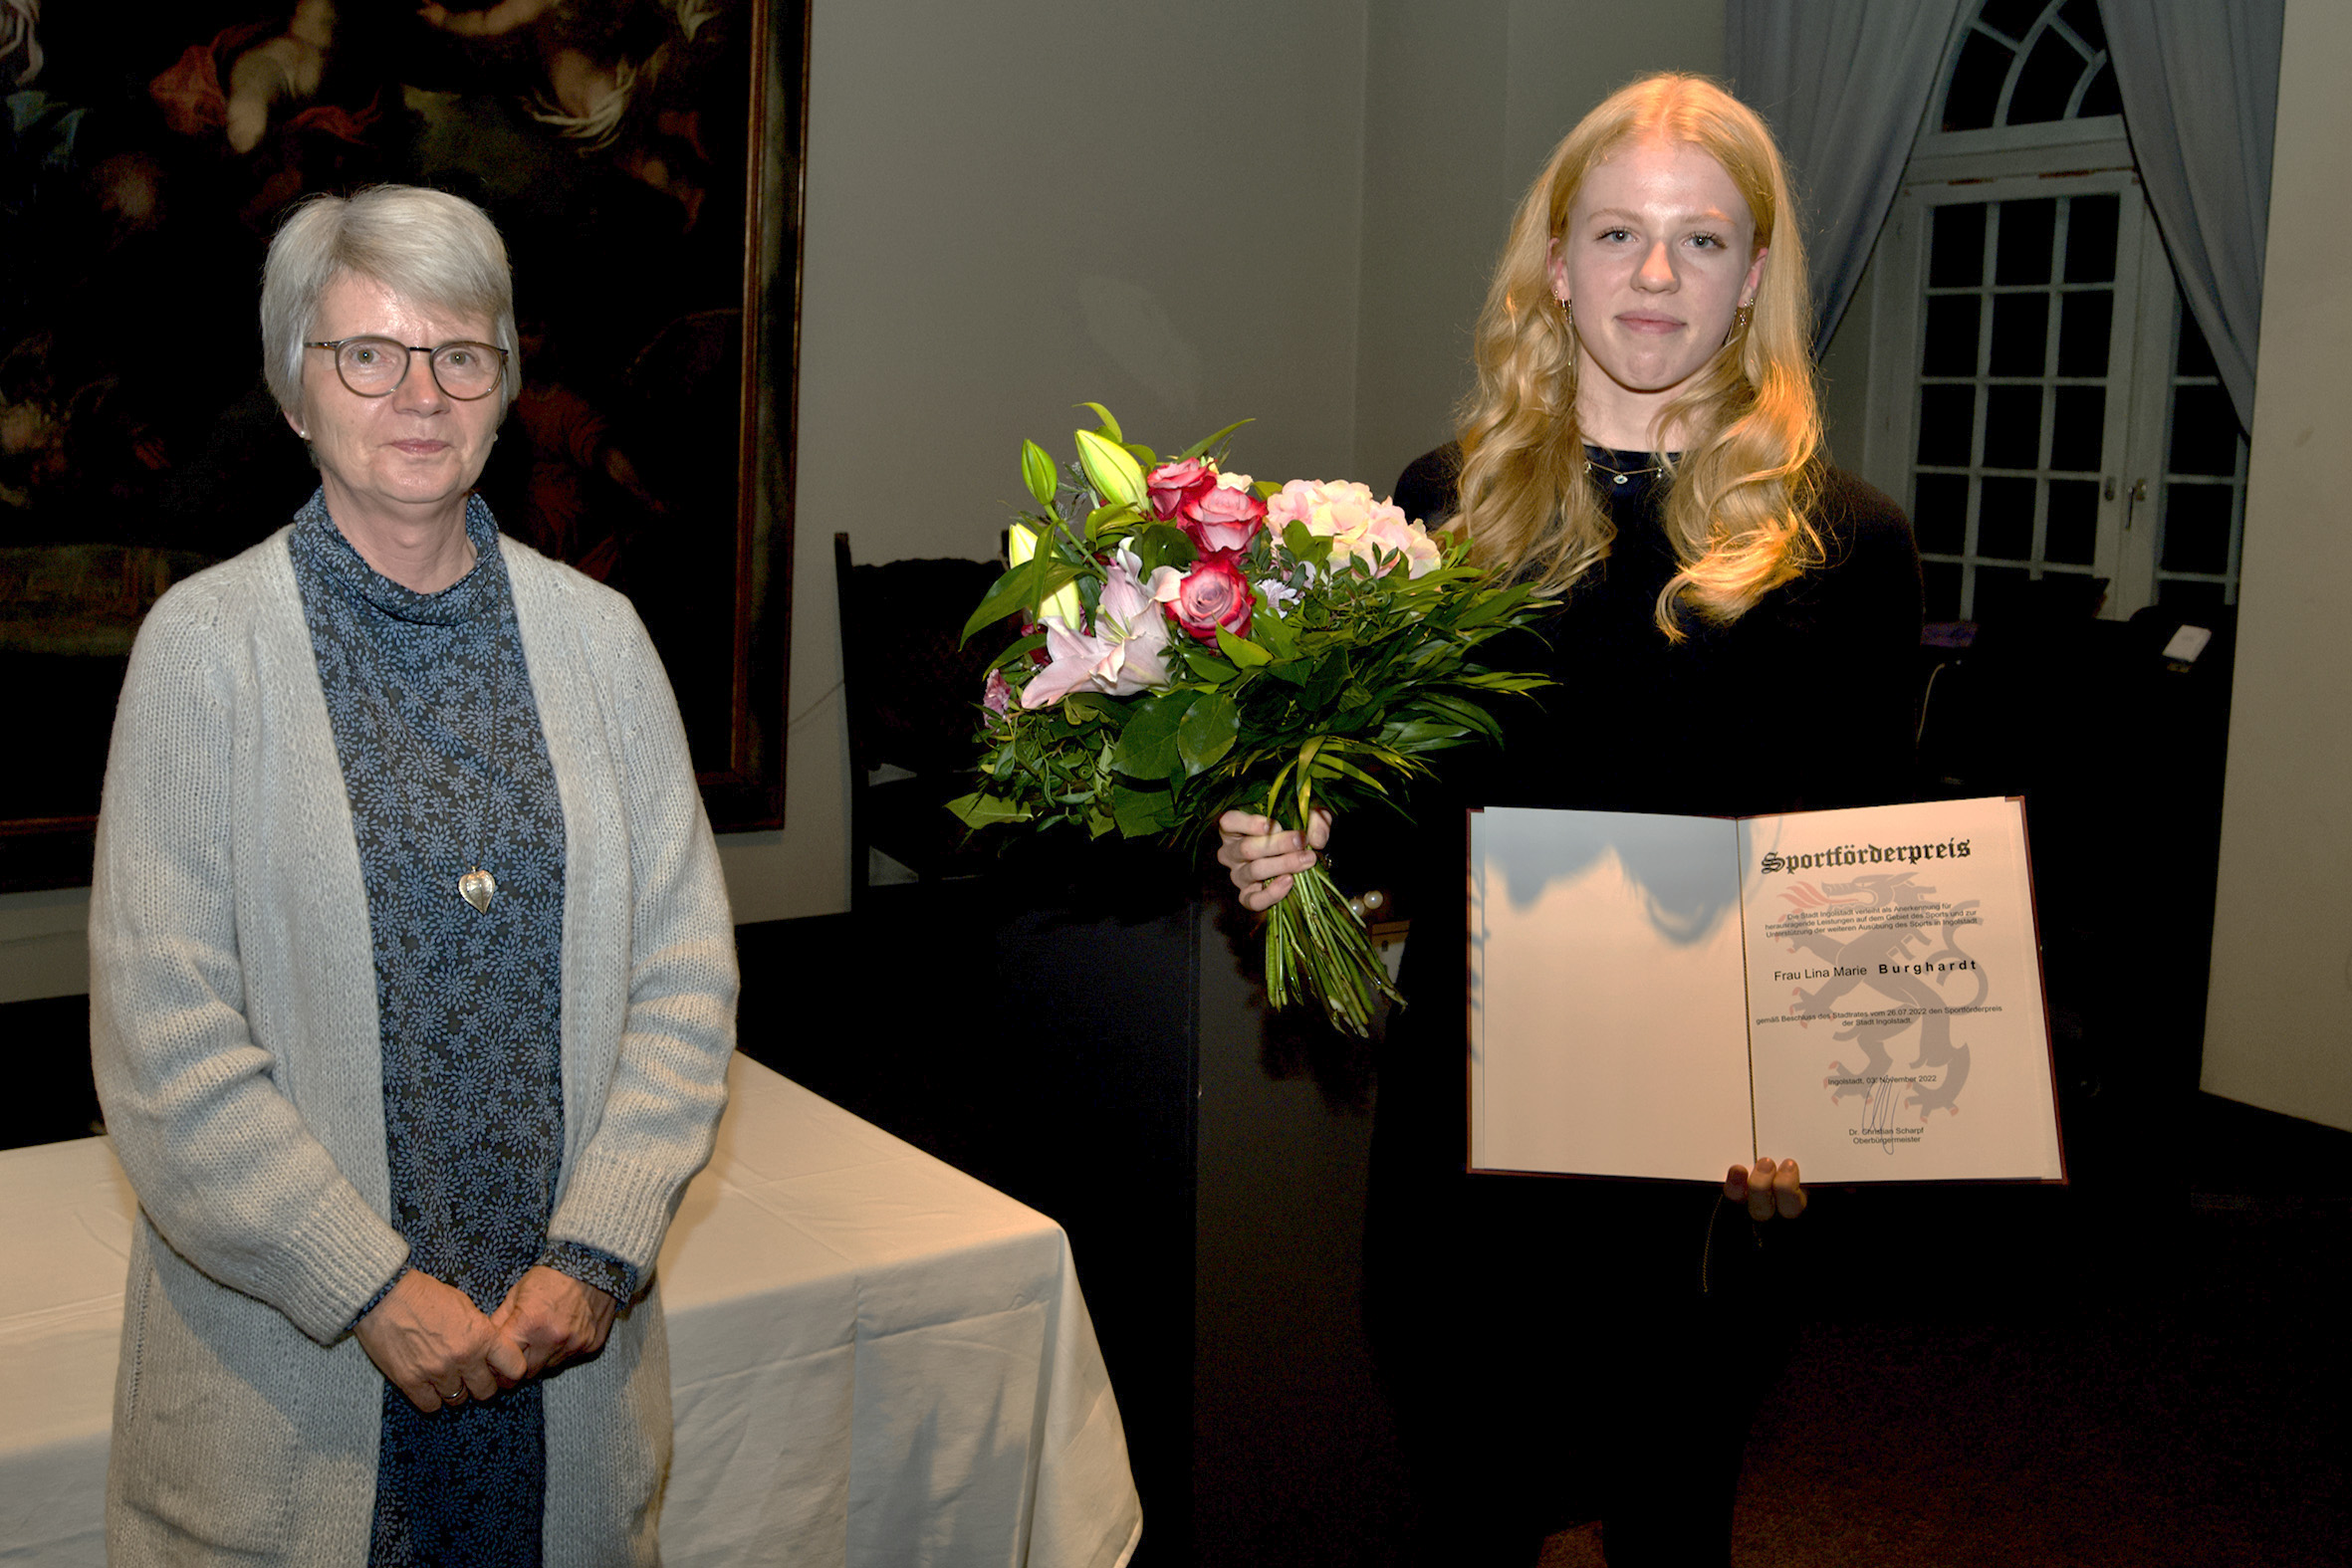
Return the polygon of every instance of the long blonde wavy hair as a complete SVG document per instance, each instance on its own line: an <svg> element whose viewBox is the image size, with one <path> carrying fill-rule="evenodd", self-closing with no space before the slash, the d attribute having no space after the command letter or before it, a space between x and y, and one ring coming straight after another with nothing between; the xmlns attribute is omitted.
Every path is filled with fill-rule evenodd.
<svg viewBox="0 0 2352 1568"><path fill-rule="evenodd" d="M1551 292L1548 264L1589 170L1629 142L1651 137L1697 146L1720 162L1749 205L1757 248L1770 247L1746 330L1738 330L1663 412L1656 429L1680 431L1683 450L1668 472L1663 521L1682 568L1657 600L1656 621L1669 638L1680 639L1683 608L1729 623L1821 558L1821 542L1806 518L1819 485L1821 429L1809 349L1811 315L1803 253L1781 158L1767 128L1756 113L1706 79L1665 73L1636 81L1600 104L1562 140L1519 207L1475 335L1478 384L1462 414L1458 517L1480 560L1502 564L1555 592L1564 590L1606 557L1615 529L1588 476L1576 409L1577 369L1573 331Z"/></svg>

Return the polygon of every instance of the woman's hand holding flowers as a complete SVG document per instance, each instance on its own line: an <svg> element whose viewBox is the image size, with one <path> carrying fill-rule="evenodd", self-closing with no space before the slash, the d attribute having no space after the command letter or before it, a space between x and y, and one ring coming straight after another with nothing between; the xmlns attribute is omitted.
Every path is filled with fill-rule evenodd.
<svg viewBox="0 0 2352 1568"><path fill-rule="evenodd" d="M1216 858L1228 868L1245 908L1258 912L1275 905L1290 893L1294 875L1316 863L1331 834L1332 816L1328 810L1314 808L1305 833L1282 828L1270 817L1235 810L1223 813L1219 819L1220 844Z"/></svg>

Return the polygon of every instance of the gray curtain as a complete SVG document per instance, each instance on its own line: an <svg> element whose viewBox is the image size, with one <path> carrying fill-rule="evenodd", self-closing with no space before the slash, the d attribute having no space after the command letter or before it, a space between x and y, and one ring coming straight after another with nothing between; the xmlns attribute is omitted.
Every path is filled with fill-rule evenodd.
<svg viewBox="0 0 2352 1568"><path fill-rule="evenodd" d="M1800 211L1817 322L1815 352L1824 349L1850 301L1898 190L1922 117L1944 70L1964 0L1727 0L1727 70L1738 96L1771 124L1790 167Z"/></svg>
<svg viewBox="0 0 2352 1568"><path fill-rule="evenodd" d="M2241 427L2251 426L2284 0L2098 0L2135 159L2185 299L2211 348Z"/></svg>

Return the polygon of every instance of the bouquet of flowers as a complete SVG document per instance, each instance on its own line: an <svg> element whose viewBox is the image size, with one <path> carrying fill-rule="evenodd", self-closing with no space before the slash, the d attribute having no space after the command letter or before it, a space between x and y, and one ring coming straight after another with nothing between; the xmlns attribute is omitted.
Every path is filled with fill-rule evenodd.
<svg viewBox="0 0 2352 1568"><path fill-rule="evenodd" d="M1061 471L1035 441L1022 445L1023 477L1039 508L1011 526L1010 566L971 616L964 635L1018 613L1026 630L986 675L980 788L949 805L968 825L1075 823L1091 834L1207 836L1226 809L1249 809L1301 829L1318 803L1342 810L1376 802L1397 806L1392 785L1427 772L1426 755L1499 734L1482 700L1547 684L1539 677L1487 670L1470 657L1486 639L1535 619L1543 602L1465 563L1466 541L1436 538L1360 484L1294 481L1277 487L1222 466L1231 425L1166 461L1126 439L1107 409L1088 403L1101 426L1075 432L1077 462ZM1310 994L1338 1026L1364 1034L1380 997L1397 997L1358 919L1318 861L1267 915L1266 964L1268 999L1278 1008Z"/></svg>

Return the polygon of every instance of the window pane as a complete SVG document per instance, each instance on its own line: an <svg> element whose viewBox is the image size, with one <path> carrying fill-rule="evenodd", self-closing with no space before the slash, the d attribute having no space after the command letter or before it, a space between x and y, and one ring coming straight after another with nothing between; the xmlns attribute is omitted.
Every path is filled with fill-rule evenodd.
<svg viewBox="0 0 2352 1568"><path fill-rule="evenodd" d="M2043 616L2055 619L2094 619L2105 598L2105 580L2083 572L2065 571L2045 571L2042 577L2028 589L2032 602Z"/></svg>
<svg viewBox="0 0 2352 1568"><path fill-rule="evenodd" d="M1975 571L1973 618L1981 622L2019 618L2026 605L2030 583L2026 567L1978 566Z"/></svg>
<svg viewBox="0 0 2352 1568"><path fill-rule="evenodd" d="M1974 390L1968 386L1927 386L1922 388L1918 460L1922 465L1963 466L1970 464L1974 421Z"/></svg>
<svg viewBox="0 0 2352 1568"><path fill-rule="evenodd" d="M2104 51L2107 46L2103 27L2095 0L2068 0L2060 9L2059 17L2094 52Z"/></svg>
<svg viewBox="0 0 2352 1568"><path fill-rule="evenodd" d="M2049 481L2043 558L2046 561L2087 565L2095 560L2098 499L2098 481L2056 479Z"/></svg>
<svg viewBox="0 0 2352 1568"><path fill-rule="evenodd" d="M2078 119L2122 114L2122 106L2112 63L2102 67L2086 88L2076 113Z"/></svg>
<svg viewBox="0 0 2352 1568"><path fill-rule="evenodd" d="M1984 465L1991 468L2031 469L2038 466L2042 389L2037 386L1996 386L1988 389Z"/></svg>
<svg viewBox="0 0 2352 1568"><path fill-rule="evenodd" d="M2047 283L2051 277L2056 208L2055 198L1999 203L1996 284L2022 285Z"/></svg>
<svg viewBox="0 0 2352 1568"><path fill-rule="evenodd" d="M1915 477L1913 520L1919 549L1927 553L1958 555L1964 551L1969 480L1965 475L1921 474Z"/></svg>
<svg viewBox="0 0 2352 1568"><path fill-rule="evenodd" d="M1963 568L1958 562L1926 561L1922 566L1925 592L1925 619L1930 622L1959 620L1961 613L1961 596Z"/></svg>
<svg viewBox="0 0 2352 1568"><path fill-rule="evenodd" d="M2045 0L1986 0L1979 14L1980 21L2014 41L2021 41L2041 14Z"/></svg>
<svg viewBox="0 0 2352 1568"><path fill-rule="evenodd" d="M2038 376L2045 372L2049 297L2043 293L1996 295L1994 305L1993 337L1990 356L1991 374Z"/></svg>
<svg viewBox="0 0 2352 1568"><path fill-rule="evenodd" d="M2167 466L2169 473L2234 476L2238 432L2234 411L2226 392L2218 386L2183 386L2175 387L2171 455Z"/></svg>
<svg viewBox="0 0 2352 1568"><path fill-rule="evenodd" d="M1990 478L1983 479L1976 555L2017 560L2031 560L2035 481L2029 478Z"/></svg>
<svg viewBox="0 0 2352 1568"><path fill-rule="evenodd" d="M1931 297L1928 302L1926 336L1921 373L1932 376L1971 376L1977 372L1982 296L1971 294Z"/></svg>
<svg viewBox="0 0 2352 1568"><path fill-rule="evenodd" d="M2085 70L2085 58L2056 30L2045 30L2036 42L2017 77L2004 123L2015 124L2048 122L2063 119L2075 86Z"/></svg>
<svg viewBox="0 0 2352 1568"><path fill-rule="evenodd" d="M1983 34L1973 31L1964 43L1952 76L1941 128L1947 132L1992 126L1999 93L2014 52Z"/></svg>
<svg viewBox="0 0 2352 1568"><path fill-rule="evenodd" d="M2167 579L2159 582L2158 600L2160 604L2192 613L2222 609L2225 605L2225 585L2221 583Z"/></svg>
<svg viewBox="0 0 2352 1568"><path fill-rule="evenodd" d="M2221 573L2227 571L2233 498L2231 486L2172 483L2167 485L2161 570Z"/></svg>
<svg viewBox="0 0 2352 1568"><path fill-rule="evenodd" d="M2111 293L2101 290L2065 294L2062 298L2057 372L2061 376L2104 376L2107 372L2112 320L2113 299Z"/></svg>
<svg viewBox="0 0 2352 1568"><path fill-rule="evenodd" d="M1976 287L1982 283L1987 206L1982 203L1942 206L1933 210L1929 287L1934 288Z"/></svg>
<svg viewBox="0 0 2352 1568"><path fill-rule="evenodd" d="M2120 198L2114 194L2071 198L2070 205L2064 279L2070 283L2110 282L2114 280L2120 216Z"/></svg>
<svg viewBox="0 0 2352 1568"><path fill-rule="evenodd" d="M2058 388L2055 393L2051 449L2048 466L2052 469L2094 473L2101 468L2105 388L2095 386Z"/></svg>
<svg viewBox="0 0 2352 1568"><path fill-rule="evenodd" d="M2218 377L2218 367L2210 349L2210 345L2194 316L2183 300L2179 313L2179 336L2176 373L2185 377Z"/></svg>

